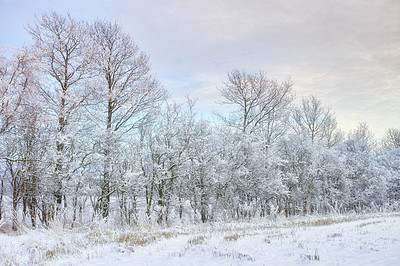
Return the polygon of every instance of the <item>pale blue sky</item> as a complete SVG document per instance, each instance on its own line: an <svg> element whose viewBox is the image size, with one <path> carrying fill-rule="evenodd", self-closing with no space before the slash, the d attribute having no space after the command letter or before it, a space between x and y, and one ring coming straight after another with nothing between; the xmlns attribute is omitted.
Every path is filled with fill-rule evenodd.
<svg viewBox="0 0 400 266"><path fill-rule="evenodd" d="M340 1L326 0L290 0L285 1L265 0L254 1L244 0L216 1L211 0L173 1L91 0L87 1L17 0L0 0L0 46L19 46L30 43L30 38L23 27L32 22L35 14L40 15L44 12L70 12L73 17L83 19L105 18L119 23L125 31L129 33L143 50L150 55L153 70L178 102L188 93L193 97L199 97L198 106L205 116L213 109L224 108L215 103L219 98L218 88L226 79L226 73L234 67L250 71L262 70L279 79L291 76L294 82L294 89L298 97L314 94L332 107L336 114L340 127L344 130L354 129L359 122L367 122L378 138L390 127L400 128L400 0L344 0Z"/></svg>

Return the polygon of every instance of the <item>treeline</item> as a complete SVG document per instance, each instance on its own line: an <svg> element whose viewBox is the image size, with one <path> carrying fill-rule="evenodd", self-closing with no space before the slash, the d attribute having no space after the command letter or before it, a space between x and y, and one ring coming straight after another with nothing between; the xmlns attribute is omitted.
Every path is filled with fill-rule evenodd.
<svg viewBox="0 0 400 266"><path fill-rule="evenodd" d="M177 220L198 222L269 216L279 213L290 215L317 213L375 211L397 207L400 199L400 130L390 128L382 141L376 141L366 124L361 124L352 132L344 133L339 130L332 110L314 96L303 98L300 104L294 104L293 84L289 79L281 82L270 78L263 72L252 73L236 70L229 72L227 81L218 88L224 100L220 110L231 110L230 114L218 113L212 121L200 120L196 114L195 100L189 98L182 105L168 101L168 93L151 73L148 57L117 24L98 20L93 22L79 21L69 16L52 13L38 18L27 28L34 41L31 46L0 53L0 174L0 224L10 222L16 231L21 223L34 227L45 226L55 220L70 226L88 223L94 219L111 219L122 224L155 223L163 224Z"/></svg>

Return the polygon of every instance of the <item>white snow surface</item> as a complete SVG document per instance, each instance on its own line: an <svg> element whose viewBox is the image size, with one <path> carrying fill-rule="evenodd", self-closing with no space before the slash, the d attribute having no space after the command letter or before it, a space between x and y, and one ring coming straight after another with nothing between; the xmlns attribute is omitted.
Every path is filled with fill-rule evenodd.
<svg viewBox="0 0 400 266"><path fill-rule="evenodd" d="M325 265L400 265L400 213L387 214L342 216L321 216L299 217L288 219L283 218L224 223L218 223L202 225L181 225L167 228L153 227L121 228L98 224L71 230L60 227L38 230L26 230L18 235L0 234L0 265L173 265L296 265L300 264Z"/></svg>

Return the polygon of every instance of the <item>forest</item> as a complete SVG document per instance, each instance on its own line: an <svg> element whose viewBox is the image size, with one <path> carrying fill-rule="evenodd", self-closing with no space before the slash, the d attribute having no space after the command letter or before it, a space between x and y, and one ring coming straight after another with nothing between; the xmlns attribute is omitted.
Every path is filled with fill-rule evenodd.
<svg viewBox="0 0 400 266"><path fill-rule="evenodd" d="M67 14L49 13L38 17L26 28L32 39L32 45L0 51L0 226L8 223L14 231L23 226L34 228L46 228L55 220L67 227L77 227L98 219L124 225L151 224L168 225L177 221L197 223L267 217L312 214L377 212L387 210L400 210L400 130L396 126L387 130L382 139L376 139L366 123L361 123L350 132L343 132L337 125L334 110L314 95L301 97L296 96L291 79L277 80L262 71L250 72L239 69L229 70L225 82L216 85L223 100L211 119L202 119L196 108L196 100L188 96L185 102L177 103L171 100L167 90L152 72L149 57L118 24L103 20L80 21Z"/></svg>

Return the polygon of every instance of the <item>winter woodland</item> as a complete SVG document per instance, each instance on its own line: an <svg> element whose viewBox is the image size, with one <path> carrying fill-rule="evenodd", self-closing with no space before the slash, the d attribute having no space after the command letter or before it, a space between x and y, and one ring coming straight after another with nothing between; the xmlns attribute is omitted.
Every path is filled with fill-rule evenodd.
<svg viewBox="0 0 400 266"><path fill-rule="evenodd" d="M151 224L167 225L176 221L199 223L284 215L368 212L398 209L400 198L400 129L390 128L382 140L375 139L367 124L363 123L350 132L343 132L337 126L334 111L315 96L296 97L291 79L277 80L261 71L253 73L235 69L229 72L224 83L216 84L223 99L211 120L200 119L196 109L196 100L188 97L185 103L175 103L168 99L168 92L151 70L149 58L117 24L102 20L90 21L79 21L68 15L49 13L34 19L27 29L33 40L30 46L0 52L0 224L9 224L14 231L21 226L45 228L55 220L67 227L75 227L100 219L124 225Z"/></svg>

